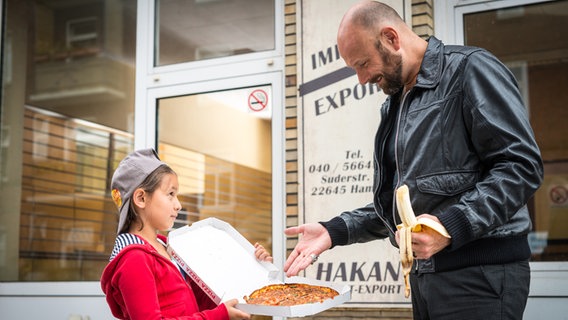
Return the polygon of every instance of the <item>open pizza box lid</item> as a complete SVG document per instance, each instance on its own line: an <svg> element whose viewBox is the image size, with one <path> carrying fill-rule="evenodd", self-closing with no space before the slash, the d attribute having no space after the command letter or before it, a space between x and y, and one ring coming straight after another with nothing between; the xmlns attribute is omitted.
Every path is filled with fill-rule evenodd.
<svg viewBox="0 0 568 320"><path fill-rule="evenodd" d="M280 270L271 263L257 260L254 254L254 246L235 229L230 224L215 218L208 218L194 223L190 226L185 226L170 232L168 238L168 251L183 270L218 304L231 299L238 299L237 308L251 314L290 317L301 317L315 314L348 301L351 297L350 286L301 277L286 278L282 282ZM278 283L305 283L330 287L338 291L339 295L324 302L292 306L268 306L247 304L244 300L244 296L250 295L253 291L266 285Z"/></svg>

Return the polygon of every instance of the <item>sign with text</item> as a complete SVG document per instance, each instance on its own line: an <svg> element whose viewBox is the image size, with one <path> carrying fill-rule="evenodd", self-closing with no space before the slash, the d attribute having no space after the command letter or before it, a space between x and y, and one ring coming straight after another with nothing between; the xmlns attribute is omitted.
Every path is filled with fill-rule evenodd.
<svg viewBox="0 0 568 320"><path fill-rule="evenodd" d="M386 97L375 84L359 84L355 72L346 66L339 54L336 42L337 29L344 13L358 1L334 0L311 0L301 2L301 44L299 101L301 113L300 129L301 133L300 150L300 223L326 221L338 215L343 211L365 206L372 202L374 137L380 121L380 107ZM306 270L306 276L321 280L346 283L352 287L352 298L347 307L410 307L410 299L404 298L404 282L398 252L387 240L378 240L367 243L334 248L322 254L317 262ZM410 13L410 1L386 1L402 15Z"/></svg>

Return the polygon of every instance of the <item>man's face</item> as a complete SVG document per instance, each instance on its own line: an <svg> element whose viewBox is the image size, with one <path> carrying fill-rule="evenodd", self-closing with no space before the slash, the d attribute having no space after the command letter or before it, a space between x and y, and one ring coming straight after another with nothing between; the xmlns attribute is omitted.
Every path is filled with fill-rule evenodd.
<svg viewBox="0 0 568 320"><path fill-rule="evenodd" d="M371 34L364 32L354 32L354 36L338 43L341 53L347 65L351 67L356 71L360 84L371 83L375 83L382 89L385 94L390 95L394 94L400 90L403 86L402 75L402 58L399 54L392 52L382 44L379 39L371 38Z"/></svg>

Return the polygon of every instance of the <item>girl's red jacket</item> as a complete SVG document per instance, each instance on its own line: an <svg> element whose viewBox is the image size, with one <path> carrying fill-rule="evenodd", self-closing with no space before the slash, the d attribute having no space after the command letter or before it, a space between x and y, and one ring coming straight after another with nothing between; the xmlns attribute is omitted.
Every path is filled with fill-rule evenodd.
<svg viewBox="0 0 568 320"><path fill-rule="evenodd" d="M222 320L229 319L228 313L224 304L217 305L196 285L190 279L186 280L178 268L174 263L158 253L153 246L141 238L127 233L129 238L135 240L119 243L120 234L117 239L111 260L104 270L101 279L101 286L113 315L120 319L215 319ZM166 237L158 235L161 240L166 243Z"/></svg>

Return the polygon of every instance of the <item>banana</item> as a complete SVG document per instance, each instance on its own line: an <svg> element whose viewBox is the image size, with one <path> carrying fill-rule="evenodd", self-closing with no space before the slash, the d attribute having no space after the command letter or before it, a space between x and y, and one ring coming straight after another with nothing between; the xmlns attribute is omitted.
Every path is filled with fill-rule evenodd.
<svg viewBox="0 0 568 320"><path fill-rule="evenodd" d="M405 297L408 298L410 294L410 290L409 275L413 260L411 237L410 235L411 233L409 228L404 227L400 229L400 245L399 243L400 251L400 255L401 263L403 270L404 279L405 287Z"/></svg>
<svg viewBox="0 0 568 320"><path fill-rule="evenodd" d="M400 237L399 244L401 264L404 277L405 289L405 296L407 299L410 295L410 289L409 276L412 266L414 258L412 248L412 232L420 232L424 230L424 226L430 228L447 238L452 238L451 237L443 225L431 219L417 219L411 205L409 190L406 185L401 185L396 191L396 205L402 223L396 226L398 228Z"/></svg>

